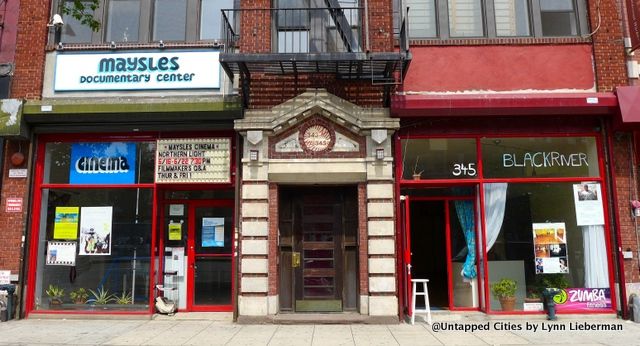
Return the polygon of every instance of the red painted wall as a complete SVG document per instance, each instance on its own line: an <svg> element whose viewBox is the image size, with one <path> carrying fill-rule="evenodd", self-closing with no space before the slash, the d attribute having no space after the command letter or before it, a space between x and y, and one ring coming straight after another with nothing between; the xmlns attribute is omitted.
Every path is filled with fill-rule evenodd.
<svg viewBox="0 0 640 346"><path fill-rule="evenodd" d="M591 46L586 44L570 45L491 46L412 46L413 58L404 85L403 91L430 92L447 92L480 90L503 91L517 90L592 89L595 84Z"/></svg>
<svg viewBox="0 0 640 346"><path fill-rule="evenodd" d="M7 0L0 3L0 23L3 25L0 28L0 63L11 63L14 61L16 46L17 27L18 19L19 1L11 0Z"/></svg>

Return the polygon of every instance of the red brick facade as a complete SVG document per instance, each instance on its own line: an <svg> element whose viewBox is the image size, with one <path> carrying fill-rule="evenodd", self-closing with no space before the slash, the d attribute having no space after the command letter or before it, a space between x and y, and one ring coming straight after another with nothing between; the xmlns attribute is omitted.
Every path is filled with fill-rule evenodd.
<svg viewBox="0 0 640 346"><path fill-rule="evenodd" d="M3 231L3 240L0 244L0 269L11 270L12 274L18 274L22 263L22 237L25 231L29 202L29 184L33 178L30 172L28 178L8 178L10 168L30 168L30 143L26 141L9 140L5 142L2 179L0 221ZM15 65L11 85L10 97L18 99L40 99L42 90L44 66L44 49L47 37L50 1L21 1L18 14L17 27L17 36L15 52ZM7 198L23 198L23 213L9 213L5 212ZM10 161L11 155L19 151L26 156L25 163L19 167L14 167Z"/></svg>
<svg viewBox="0 0 640 346"><path fill-rule="evenodd" d="M9 178L9 169L14 168L26 168L29 161L28 152L30 148L29 143L24 141L9 141L5 147L5 158L3 163L2 194L2 200L0 212L0 221L2 232L2 240L0 243L0 269L5 270L11 270L12 274L18 274L22 263L22 250L21 243L25 225L26 216L29 215L28 208L28 186L29 178ZM23 202L22 213L12 212L6 212L6 202L8 198L21 198ZM11 154L18 152L25 154L25 164L15 167L11 163Z"/></svg>
<svg viewBox="0 0 640 346"><path fill-rule="evenodd" d="M308 88L323 88L335 95L361 106L379 107L383 106L384 86L378 85L372 85L372 80L349 81L337 79L334 75L312 74L301 74L297 76L287 75L274 75L252 74L250 86L250 108L269 108L292 98L304 92ZM272 40L271 25L271 19L267 11L254 11L250 9L268 9L273 5L271 0L259 0L257 1L242 1L242 17L240 51L244 53L270 53ZM371 52L391 52L395 50L393 43L392 1L384 0L368 0L370 26L369 31L369 48Z"/></svg>
<svg viewBox="0 0 640 346"><path fill-rule="evenodd" d="M637 163L631 154L632 152L632 137L628 135L620 135L613 138L612 142L613 146L612 150L614 163L613 166L613 172L615 180L617 210L621 241L620 248L624 251L631 250L633 253L633 259L624 260L625 280L627 283L634 282L640 282L640 274L638 264L638 246L636 232L636 221L632 214L632 209L629 201L638 199L638 183L633 181L633 175L637 176L634 167Z"/></svg>

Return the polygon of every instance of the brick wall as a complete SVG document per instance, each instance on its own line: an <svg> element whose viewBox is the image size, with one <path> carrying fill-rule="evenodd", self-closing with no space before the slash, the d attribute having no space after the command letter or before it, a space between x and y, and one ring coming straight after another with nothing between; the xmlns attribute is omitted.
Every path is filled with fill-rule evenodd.
<svg viewBox="0 0 640 346"><path fill-rule="evenodd" d="M50 1L36 0L29 1L21 1L18 22L17 43L15 59L15 69L11 89L11 97L15 98L34 99L40 99L43 83L43 74L45 58L44 50L47 40L48 29L47 25L50 14Z"/></svg>
<svg viewBox="0 0 640 346"><path fill-rule="evenodd" d="M251 77L250 90L250 108L256 109L267 108L279 104L304 92L308 88L325 88L329 92L363 107L383 107L384 86L373 86L370 79L355 81L338 80L335 75L317 74L306 75L300 74L297 78L293 75L268 75L253 73ZM271 52L272 33L271 28L272 23L268 12L260 11L251 11L250 9L268 8L272 5L270 0L262 0L250 1L244 0L240 6L243 10L242 19L240 50L244 53L266 53ZM394 52L393 35L392 2L387 0L369 0L369 37L370 43L369 47L372 52Z"/></svg>
<svg viewBox="0 0 640 346"><path fill-rule="evenodd" d="M613 174L616 182L616 193L621 241L620 247L625 251L630 248L633 252L633 260L624 260L625 274L625 279L627 283L632 282L640 282L640 275L638 264L638 247L636 235L636 220L632 217L631 212L630 201L638 198L635 192L639 182L633 182L630 170L632 170L635 161L631 154L631 136L617 136L613 141L613 146L612 150L614 158Z"/></svg>
<svg viewBox="0 0 640 346"><path fill-rule="evenodd" d="M592 37L597 87L598 91L613 91L618 86L627 84L626 59L624 48L623 35L621 22L622 18L621 5L616 1L600 1L590 0L588 5L589 9L589 16L591 23L591 27L594 31L598 28L596 32ZM601 18L600 23L597 18Z"/></svg>
<svg viewBox="0 0 640 346"><path fill-rule="evenodd" d="M0 229L2 232L2 241L0 241L0 269L5 270L11 270L12 274L18 274L20 269L22 256L21 239L23 234L27 212L28 179L22 178L9 178L8 173L10 168L27 168L29 146L29 142L8 141L5 146L5 157L2 166L3 167L2 190L1 194L2 198L0 213ZM7 198L23 198L23 213L10 212L10 213L5 212ZM14 167L10 162L10 158L12 154L19 151L26 155L25 165Z"/></svg>

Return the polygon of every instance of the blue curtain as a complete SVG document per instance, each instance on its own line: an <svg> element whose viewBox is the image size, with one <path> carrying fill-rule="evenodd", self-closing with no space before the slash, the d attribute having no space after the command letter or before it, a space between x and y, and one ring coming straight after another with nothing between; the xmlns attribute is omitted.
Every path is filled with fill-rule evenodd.
<svg viewBox="0 0 640 346"><path fill-rule="evenodd" d="M466 279L474 279L477 275L475 263L476 259L475 232L474 211L473 206L473 202L469 200L460 200L454 202L457 216L462 227L467 245L467 255L463 267L462 274Z"/></svg>

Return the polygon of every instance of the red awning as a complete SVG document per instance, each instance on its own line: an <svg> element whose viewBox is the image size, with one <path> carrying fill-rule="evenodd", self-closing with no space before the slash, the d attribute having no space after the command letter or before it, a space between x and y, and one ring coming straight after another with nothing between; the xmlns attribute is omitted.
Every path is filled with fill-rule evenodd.
<svg viewBox="0 0 640 346"><path fill-rule="evenodd" d="M616 95L611 92L594 93L538 93L516 94L480 94L426 95L394 95L392 99L391 110L393 116L400 117L462 116L489 116L498 115L502 116L509 115L517 116L522 115L591 115L616 114L618 110L618 101ZM640 121L640 113L637 113L638 121Z"/></svg>
<svg viewBox="0 0 640 346"><path fill-rule="evenodd" d="M640 125L640 86L624 86L616 88L616 93L618 97L621 116L620 122L624 125Z"/></svg>

